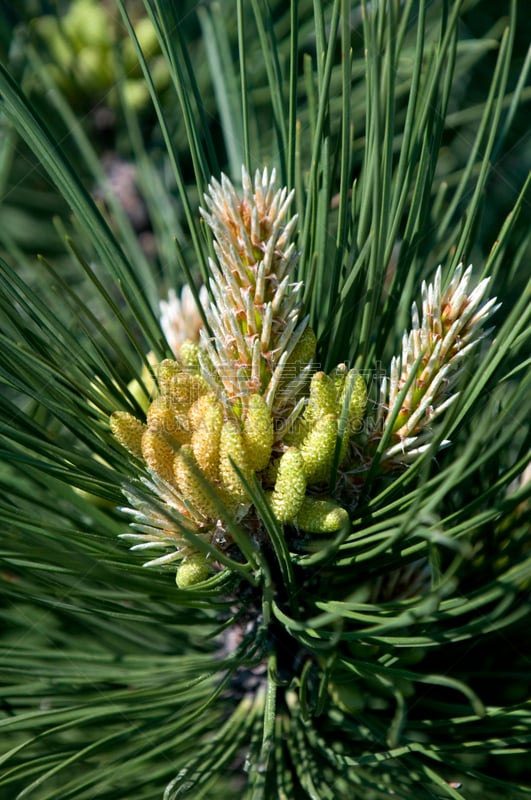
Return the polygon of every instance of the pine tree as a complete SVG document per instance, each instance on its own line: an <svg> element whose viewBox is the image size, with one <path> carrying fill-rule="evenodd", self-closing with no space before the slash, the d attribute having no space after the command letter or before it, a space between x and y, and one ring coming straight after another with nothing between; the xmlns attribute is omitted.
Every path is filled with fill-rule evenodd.
<svg viewBox="0 0 531 800"><path fill-rule="evenodd" d="M528 96L529 57L519 60L517 2L503 4L507 17L474 39L470 17L491 9L486 0L472 3L229 0L200 5L78 1L30 23L23 11L0 72L3 204L0 208L2 690L0 798L249 798L249 800L529 797L529 181L524 151L509 138ZM496 197L510 147L524 153L509 209Z"/></svg>

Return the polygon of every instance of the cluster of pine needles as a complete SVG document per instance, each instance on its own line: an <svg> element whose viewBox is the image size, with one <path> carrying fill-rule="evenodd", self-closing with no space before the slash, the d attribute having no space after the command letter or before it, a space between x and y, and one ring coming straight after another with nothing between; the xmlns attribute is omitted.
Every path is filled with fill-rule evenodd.
<svg viewBox="0 0 531 800"><path fill-rule="evenodd" d="M529 368L530 150L525 119L531 58L520 43L527 23L517 1L494 5L486 0L328 0L220 0L210 3L73 0L0 11L0 483L0 798L8 800L164 800L241 797L250 800L493 800L531 797L530 497Z"/></svg>

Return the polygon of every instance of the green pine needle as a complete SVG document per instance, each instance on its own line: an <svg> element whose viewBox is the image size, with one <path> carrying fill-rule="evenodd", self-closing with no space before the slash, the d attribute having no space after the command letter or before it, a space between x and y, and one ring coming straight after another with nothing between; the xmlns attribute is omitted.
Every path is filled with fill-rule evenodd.
<svg viewBox="0 0 531 800"><path fill-rule="evenodd" d="M531 798L528 758L531 742L529 661L530 511L529 358L529 155L523 123L529 104L528 21L516 0L499 7L488 0L417 2L219 0L210 4L76 0L51 14L25 3L0 18L0 317L0 587L0 798L42 800L230 798L253 800L411 800ZM168 315L180 296L180 323L233 334L239 359L256 346L244 336L265 320L265 302L217 320L214 313L234 309L209 281L221 259L202 209L210 181L228 175L239 196L242 165L249 175L277 172L279 187L293 188L295 289L287 289L274 323L287 325L282 303L297 308L299 345L310 328L317 336L316 356L302 357L323 380L298 389L284 408L304 432L275 433L268 466L252 470L228 448L223 466L240 500L181 448L189 493L151 467L139 437L127 451L111 431L110 416L118 410L137 433L155 411L162 359L190 358L189 374L208 376L212 418L220 407L233 435L246 418L245 396L228 398L209 356L235 352L230 340L197 350L174 339ZM458 355L480 324L463 327L449 359L456 368L452 404L412 431L425 447L398 437L446 361L425 368L426 341L401 376L387 416L388 380L407 333L441 266L442 294L461 263L474 265L469 294L486 276L500 304L467 360ZM334 419L331 384L349 372L367 386L356 430L347 437L349 399L338 403L339 431L326 481L310 471L307 441L320 418ZM286 522L272 503L280 456L289 449L304 497ZM345 524L310 534L297 521L307 499ZM251 286L263 254L243 240L232 247ZM447 396L443 384L425 412L429 418ZM212 512L194 510L194 490ZM264 342L283 340L276 328ZM443 327L451 310L439 308Z"/></svg>

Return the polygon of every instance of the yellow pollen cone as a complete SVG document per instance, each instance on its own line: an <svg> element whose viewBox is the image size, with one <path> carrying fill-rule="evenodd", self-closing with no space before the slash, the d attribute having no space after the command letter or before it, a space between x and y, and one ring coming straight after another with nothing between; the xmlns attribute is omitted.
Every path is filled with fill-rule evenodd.
<svg viewBox="0 0 531 800"><path fill-rule="evenodd" d="M141 439L146 426L141 421L128 412L116 411L110 416L110 425L112 433L119 443L133 455L139 458L142 457Z"/></svg>
<svg viewBox="0 0 531 800"><path fill-rule="evenodd" d="M271 509L279 522L287 522L297 515L303 501L306 490L306 481L303 458L299 450L290 447L282 456L279 463L277 476L274 488L270 498Z"/></svg>

